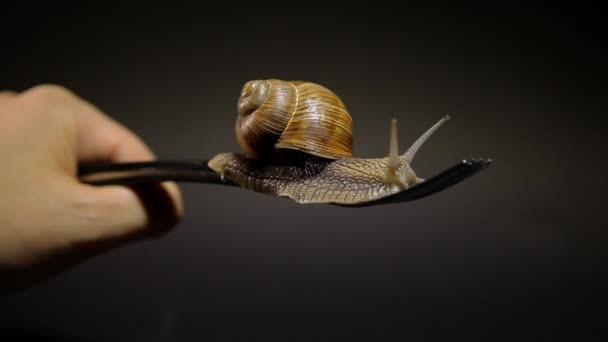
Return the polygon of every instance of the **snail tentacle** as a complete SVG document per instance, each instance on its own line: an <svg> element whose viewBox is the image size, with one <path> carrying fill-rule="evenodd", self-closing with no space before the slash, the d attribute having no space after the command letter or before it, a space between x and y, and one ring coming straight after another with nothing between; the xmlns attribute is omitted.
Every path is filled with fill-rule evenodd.
<svg viewBox="0 0 608 342"><path fill-rule="evenodd" d="M398 171L402 163L401 157L399 159L398 147L397 120L393 118L391 121L390 133L390 137L389 154L387 162L387 168L385 177L387 182L394 182L398 184L402 189L406 189L409 187L407 182Z"/></svg>
<svg viewBox="0 0 608 342"><path fill-rule="evenodd" d="M389 158L389 162L388 164L389 170L393 172L397 170L397 169L401 163L398 153L398 145L397 124L397 120L392 118L391 123L390 137Z"/></svg>
<svg viewBox="0 0 608 342"><path fill-rule="evenodd" d="M402 158L409 164L411 164L413 160L415 155L419 149L436 130L444 123L450 119L450 115L446 115L440 120L431 127L415 141L407 151L403 154Z"/></svg>

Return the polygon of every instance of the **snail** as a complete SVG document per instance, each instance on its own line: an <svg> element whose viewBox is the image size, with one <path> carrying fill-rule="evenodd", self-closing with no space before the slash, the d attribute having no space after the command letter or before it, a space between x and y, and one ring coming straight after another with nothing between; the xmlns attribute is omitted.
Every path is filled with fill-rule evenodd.
<svg viewBox="0 0 608 342"><path fill-rule="evenodd" d="M450 116L445 116L420 136L404 154L398 154L397 121L392 118L390 126L390 144L388 157L379 158L358 158L353 156L353 121L344 103L334 92L319 84L303 81L287 81L274 79L248 81L243 85L237 104L237 117L235 126L236 140L244 153L219 153L208 162L209 168L220 174L222 178L252 191L282 197L288 197L300 204L327 203L345 205L356 204L376 200L403 191L425 180L418 177L410 166L416 153L423 144Z"/></svg>

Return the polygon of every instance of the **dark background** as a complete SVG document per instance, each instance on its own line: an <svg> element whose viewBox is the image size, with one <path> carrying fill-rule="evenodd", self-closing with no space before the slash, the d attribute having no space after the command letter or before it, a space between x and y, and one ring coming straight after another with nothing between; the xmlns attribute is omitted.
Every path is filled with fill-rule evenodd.
<svg viewBox="0 0 608 342"><path fill-rule="evenodd" d="M71 89L132 129L162 158L209 158L218 152L239 150L233 132L237 96L246 80L263 78L302 79L326 85L343 99L354 119L355 156L375 157L387 154L390 118L398 118L402 150L445 113L453 117L423 148L412 166L423 179L464 158L488 157L494 160L492 168L436 196L407 204L361 209L301 205L255 193L200 184L181 184L185 199L185 217L177 229L162 238L129 245L97 257L41 285L0 299L0 336L12 337L28 335L79 341L243 341L279 339L286 341L351 340L456 340L465 339L534 341L567 336L584 342L604 338L606 284L601 279L606 267L605 173L605 48L599 18L586 14L546 9L541 11L368 8L332 9L323 4L303 3L293 8L230 8L226 9L162 7L52 8L1 8L0 88L21 91L41 83L57 83Z"/></svg>

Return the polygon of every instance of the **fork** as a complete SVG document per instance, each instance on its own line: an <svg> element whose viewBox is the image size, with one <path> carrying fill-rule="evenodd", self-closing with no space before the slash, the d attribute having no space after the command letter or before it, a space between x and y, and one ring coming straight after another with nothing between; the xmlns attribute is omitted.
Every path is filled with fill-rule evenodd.
<svg viewBox="0 0 608 342"><path fill-rule="evenodd" d="M162 160L142 162L107 163L87 163L79 165L79 179L84 183L97 186L112 185L123 185L127 186L140 183L144 183L168 181L212 184L226 186L239 186L237 184L225 179L208 167L208 160ZM489 167L492 163L492 159L481 159L476 158L461 161L430 178L404 191L382 198L363 203L353 204L332 204L337 206L348 207L366 207L407 202L424 198L436 194L460 183L472 176Z"/></svg>

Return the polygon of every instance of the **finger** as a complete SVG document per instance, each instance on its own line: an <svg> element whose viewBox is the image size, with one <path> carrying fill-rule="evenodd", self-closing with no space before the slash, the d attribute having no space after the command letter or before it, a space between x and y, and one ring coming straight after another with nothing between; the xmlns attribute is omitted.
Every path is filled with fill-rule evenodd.
<svg viewBox="0 0 608 342"><path fill-rule="evenodd" d="M17 95L15 92L11 91L0 91L0 106L14 99Z"/></svg>
<svg viewBox="0 0 608 342"><path fill-rule="evenodd" d="M106 115L90 104L85 102L81 113L77 117L77 152L79 161L94 161L123 162L142 161L155 159L154 154L138 136L115 120ZM183 209L180 190L174 182L165 182L161 184L166 188L166 190L176 203L178 210L181 216Z"/></svg>
<svg viewBox="0 0 608 342"><path fill-rule="evenodd" d="M166 185L156 184L145 184L130 188L119 186L92 187L84 185L80 186L78 193L82 201L79 210L76 214L81 224L76 225L79 230L75 232L78 242L88 241L99 243L108 242L119 242L162 234L168 231L177 224L181 215L180 209Z"/></svg>
<svg viewBox="0 0 608 342"><path fill-rule="evenodd" d="M117 186L98 187L82 185L82 195L95 202L95 217L100 218L93 222L96 231L106 239L125 236L139 236L167 231L174 226L183 214L183 207L180 190L174 182L164 182L160 184L148 184L129 188ZM76 114L77 146L77 153L79 161L97 161L120 162L151 160L155 158L152 152L138 136L119 123L100 111L92 105L83 101L83 108Z"/></svg>

